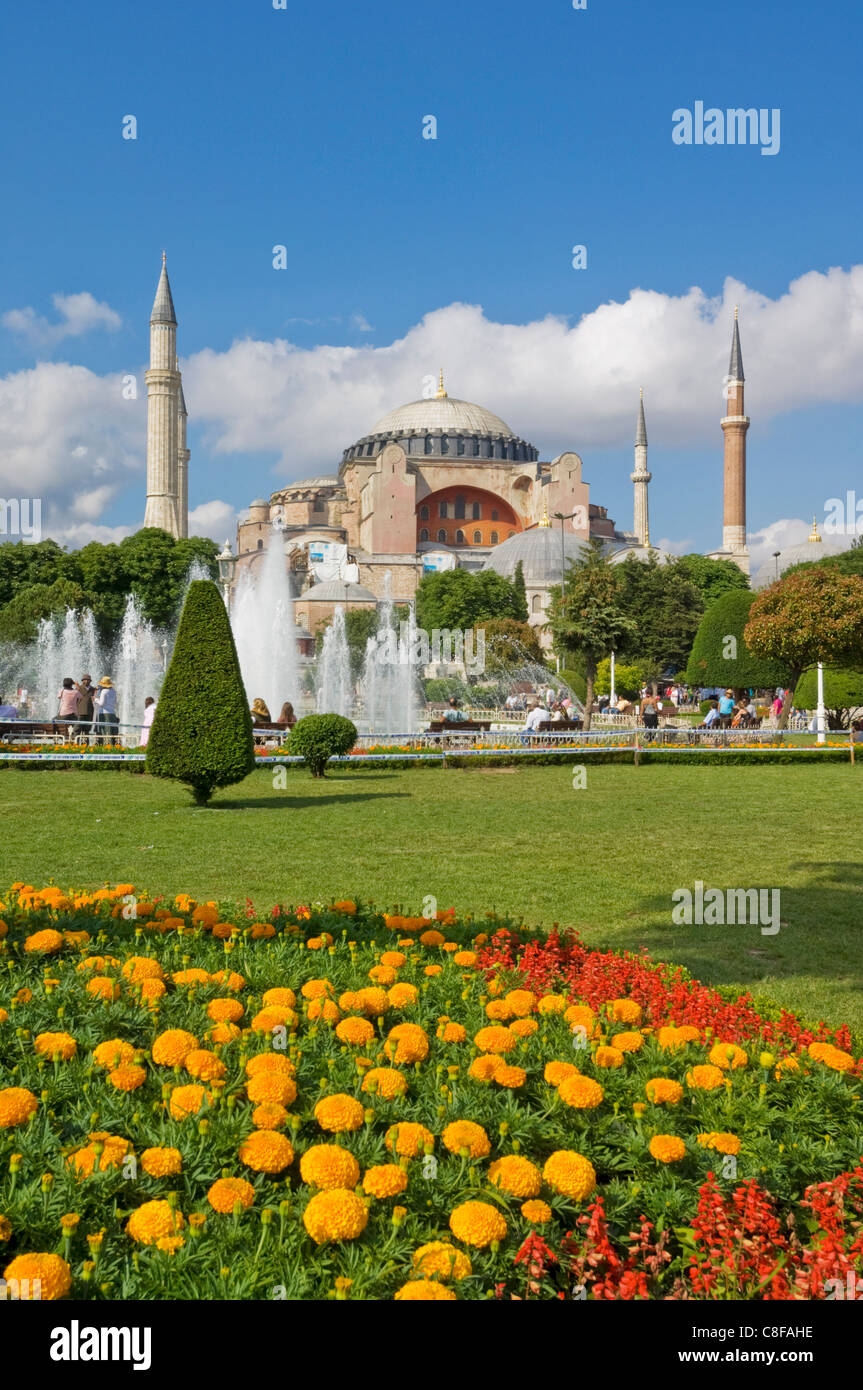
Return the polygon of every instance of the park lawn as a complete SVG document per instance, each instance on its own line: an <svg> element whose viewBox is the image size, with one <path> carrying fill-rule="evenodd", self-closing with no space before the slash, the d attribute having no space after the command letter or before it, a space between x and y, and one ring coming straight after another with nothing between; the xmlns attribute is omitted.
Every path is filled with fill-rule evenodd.
<svg viewBox="0 0 863 1390"><path fill-rule="evenodd" d="M62 886L128 881L152 893L241 901L248 896L262 913L273 905L353 896L418 914L427 896L461 914L494 911L538 924L576 927L590 946L647 950L656 958L682 963L703 981L749 989L810 1018L863 1029L863 869L860 853L860 770L843 766L590 767L585 789L575 790L569 766L476 770L428 768L397 770L368 767L336 769L320 782L301 769L288 769L286 789L273 789L274 768L257 770L240 786L219 792L208 810L196 809L182 786L116 770L2 771L0 784L0 884L18 879L40 886L52 878ZM781 928L777 936L762 935L758 926L679 926L671 923L672 893L698 880L708 887L781 889Z"/></svg>

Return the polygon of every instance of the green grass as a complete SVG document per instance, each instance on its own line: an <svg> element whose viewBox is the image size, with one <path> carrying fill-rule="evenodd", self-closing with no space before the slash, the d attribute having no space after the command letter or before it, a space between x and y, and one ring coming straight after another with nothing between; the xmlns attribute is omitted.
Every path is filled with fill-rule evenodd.
<svg viewBox="0 0 863 1390"><path fill-rule="evenodd" d="M537 923L575 926L590 945L649 950L654 957L682 963L704 981L750 989L806 1016L863 1028L863 870L859 855L860 774L850 767L590 767L585 790L573 790L570 767L475 770L336 770L317 783L303 770L288 770L286 790L273 790L273 770L256 772L240 786L217 794L210 810L197 810L181 787L118 771L4 771L0 777L3 879L95 886L105 881L130 881L153 892L222 899L252 898L257 907L352 895L418 913L427 894L462 913L495 910ZM781 889L781 931L763 937L757 926L673 926L671 893L698 880L719 888L767 887Z"/></svg>

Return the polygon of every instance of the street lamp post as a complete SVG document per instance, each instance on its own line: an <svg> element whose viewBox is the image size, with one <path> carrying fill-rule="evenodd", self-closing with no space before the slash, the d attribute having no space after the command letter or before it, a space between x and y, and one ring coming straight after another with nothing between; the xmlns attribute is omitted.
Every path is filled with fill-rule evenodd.
<svg viewBox="0 0 863 1390"><path fill-rule="evenodd" d="M825 723L826 713L824 703L823 663L817 662L817 701L816 716L817 742L822 745L825 741Z"/></svg>
<svg viewBox="0 0 863 1390"><path fill-rule="evenodd" d="M779 559L781 554L780 550L773 553L773 557L775 562L775 578L778 582L779 576Z"/></svg>
<svg viewBox="0 0 863 1390"><path fill-rule="evenodd" d="M230 612L230 592L237 559L231 552L230 542L227 538L223 550L217 557L220 581L226 609Z"/></svg>

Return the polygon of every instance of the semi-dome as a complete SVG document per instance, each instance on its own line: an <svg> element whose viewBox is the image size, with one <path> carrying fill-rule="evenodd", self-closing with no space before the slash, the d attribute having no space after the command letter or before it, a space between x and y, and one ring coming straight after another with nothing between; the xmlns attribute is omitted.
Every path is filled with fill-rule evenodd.
<svg viewBox="0 0 863 1390"><path fill-rule="evenodd" d="M492 570L511 580L520 560L526 587L543 587L561 581L562 549L560 529L548 525L540 525L510 537L495 547L483 566L483 570ZM566 562L579 560L589 549L588 543L569 532L563 532L563 552Z"/></svg>
<svg viewBox="0 0 863 1390"><path fill-rule="evenodd" d="M836 555L850 549L853 538L833 536L823 537L817 533L817 528L813 523L813 531L808 540L788 547L780 551L778 559L772 556L757 570L751 581L751 586L755 591L769 586L788 569L798 564L817 561L829 556Z"/></svg>
<svg viewBox="0 0 863 1390"><path fill-rule="evenodd" d="M483 406L447 395L442 381L435 396L414 401L391 410L376 422L372 429L344 451L343 463L374 458L390 442L398 443L411 456L421 456L424 461L445 459L448 463L460 458L464 461L496 459L533 462L539 459L538 450L515 434L506 422Z"/></svg>
<svg viewBox="0 0 863 1390"><path fill-rule="evenodd" d="M340 485L340 478L335 475L323 475L287 483L281 491L286 492L297 490L307 490L315 488L334 487Z"/></svg>
<svg viewBox="0 0 863 1390"><path fill-rule="evenodd" d="M377 603L377 598L369 589L357 583L346 583L338 579L333 579L314 584L300 596L303 602L318 601L325 601L335 603Z"/></svg>

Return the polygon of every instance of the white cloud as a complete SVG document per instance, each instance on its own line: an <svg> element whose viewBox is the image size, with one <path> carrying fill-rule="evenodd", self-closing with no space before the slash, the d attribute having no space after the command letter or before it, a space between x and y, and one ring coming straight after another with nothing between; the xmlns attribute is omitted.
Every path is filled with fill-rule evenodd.
<svg viewBox="0 0 863 1390"><path fill-rule="evenodd" d="M134 526L111 526L86 522L56 525L50 528L50 537L71 550L77 550L94 541L104 544L118 543L136 529ZM47 534L44 527L43 534Z"/></svg>
<svg viewBox="0 0 863 1390"><path fill-rule="evenodd" d="M233 546L235 540L237 523L239 515L236 508L225 502L218 500L213 500L199 505L189 511L188 524L189 536L209 537L221 546L226 538L230 538Z"/></svg>
<svg viewBox="0 0 863 1390"><path fill-rule="evenodd" d="M88 291L71 295L53 294L52 301L60 316L59 322L52 322L36 313L32 307L6 311L0 320L4 327L24 338L36 349L50 349L66 338L81 336L95 329L118 330L122 324L122 318L105 303L99 302Z"/></svg>
<svg viewBox="0 0 863 1390"><path fill-rule="evenodd" d="M374 332L374 328L368 321L366 317L361 313L357 313L351 316L351 323L359 332L368 333Z"/></svg>
<svg viewBox="0 0 863 1390"><path fill-rule="evenodd" d="M750 568L752 575L756 574L759 568L772 558L776 550L781 552L792 546L806 541L812 526L799 518L778 520L759 530L748 534L747 542L750 553Z"/></svg>

